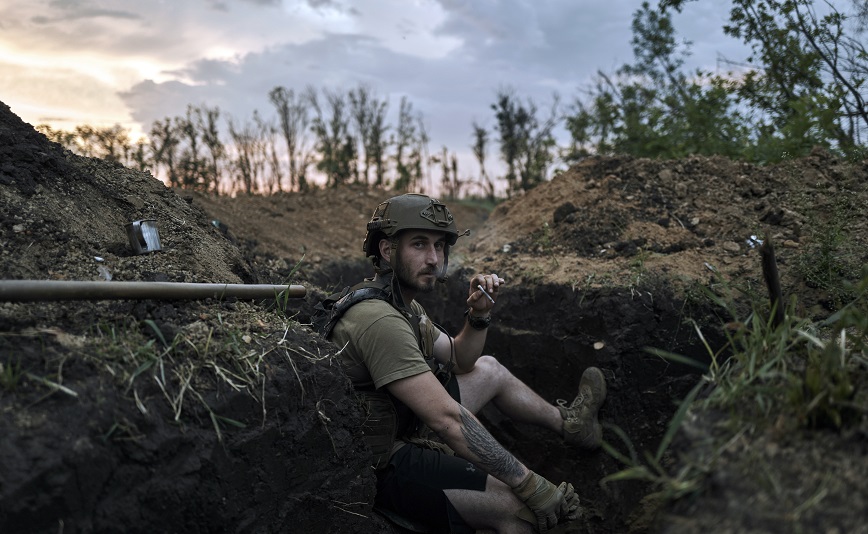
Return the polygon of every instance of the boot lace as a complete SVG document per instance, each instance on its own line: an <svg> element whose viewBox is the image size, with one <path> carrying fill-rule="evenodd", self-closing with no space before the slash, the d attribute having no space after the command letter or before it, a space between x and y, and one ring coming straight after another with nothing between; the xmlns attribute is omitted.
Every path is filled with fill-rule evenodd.
<svg viewBox="0 0 868 534"><path fill-rule="evenodd" d="M584 401L584 395L580 392L568 405L566 399L557 399L556 402L558 406L562 408L568 412L570 417L575 418L578 414L574 411L581 407Z"/></svg>

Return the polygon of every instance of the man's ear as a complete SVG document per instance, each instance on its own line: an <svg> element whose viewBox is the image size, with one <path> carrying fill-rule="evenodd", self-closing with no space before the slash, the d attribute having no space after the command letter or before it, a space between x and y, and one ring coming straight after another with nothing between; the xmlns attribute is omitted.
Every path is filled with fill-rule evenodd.
<svg viewBox="0 0 868 534"><path fill-rule="evenodd" d="M391 240L386 238L382 238L378 243L380 256L386 262L390 263L391 253L392 249L392 245Z"/></svg>

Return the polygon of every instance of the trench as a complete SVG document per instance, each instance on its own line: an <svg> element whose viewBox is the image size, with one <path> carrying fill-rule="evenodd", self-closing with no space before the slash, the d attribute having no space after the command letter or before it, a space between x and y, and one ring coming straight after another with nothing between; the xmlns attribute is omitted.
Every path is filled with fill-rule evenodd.
<svg viewBox="0 0 868 534"><path fill-rule="evenodd" d="M631 448L641 458L646 451L654 454L679 404L699 379L698 369L669 361L646 352L648 346L679 354L707 364L708 355L689 319L696 320L712 347L722 346L716 326L722 323L709 306L683 300L674 295L664 279L640 288L607 287L588 291L567 286L547 284L525 287L509 287L500 294L484 352L493 356L547 400L574 399L582 371L589 366L598 366L607 378L608 395L599 417L604 426L604 440L629 457ZM654 532L653 521L656 511L642 500L653 489L645 482L634 481L600 482L604 478L626 467L604 451L585 452L569 446L548 431L508 420L492 405L482 410L480 418L496 439L527 465L556 483L563 480L573 483L582 500L583 517L565 531L599 533ZM466 298L466 280L472 273L459 271L450 276L452 281L419 298L431 318L450 332L457 332L463 324L463 303ZM369 274L369 267L344 264L320 271L317 282L340 288ZM620 437L615 427L628 437L629 445Z"/></svg>

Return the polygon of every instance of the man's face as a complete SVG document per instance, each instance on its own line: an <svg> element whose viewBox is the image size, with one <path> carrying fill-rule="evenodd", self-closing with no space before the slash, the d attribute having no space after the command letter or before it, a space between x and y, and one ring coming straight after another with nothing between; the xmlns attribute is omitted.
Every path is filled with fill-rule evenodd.
<svg viewBox="0 0 868 534"><path fill-rule="evenodd" d="M405 288L422 293L432 291L443 264L446 243L444 232L417 230L410 229L401 233L398 240L397 263L393 268L399 283Z"/></svg>

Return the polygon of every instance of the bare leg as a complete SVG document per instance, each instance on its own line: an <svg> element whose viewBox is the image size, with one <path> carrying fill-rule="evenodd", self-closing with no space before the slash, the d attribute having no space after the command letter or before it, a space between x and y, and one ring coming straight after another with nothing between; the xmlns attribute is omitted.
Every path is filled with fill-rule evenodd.
<svg viewBox="0 0 868 534"><path fill-rule="evenodd" d="M529 523L518 518L515 513L524 506L513 493L508 486L488 475L486 482L486 488L484 492L458 489L443 490L447 497L465 521L472 527L478 530L483 529L490 529L500 534L527 534L533 532L533 526Z"/></svg>
<svg viewBox="0 0 868 534"><path fill-rule="evenodd" d="M467 374L455 375L459 383L462 405L473 413L478 413L488 402L492 402L505 415L515 421L529 423L549 429L560 434L563 428L563 420L557 408L543 399L529 387L514 376L493 357L485 355L479 358L473 370Z"/></svg>

